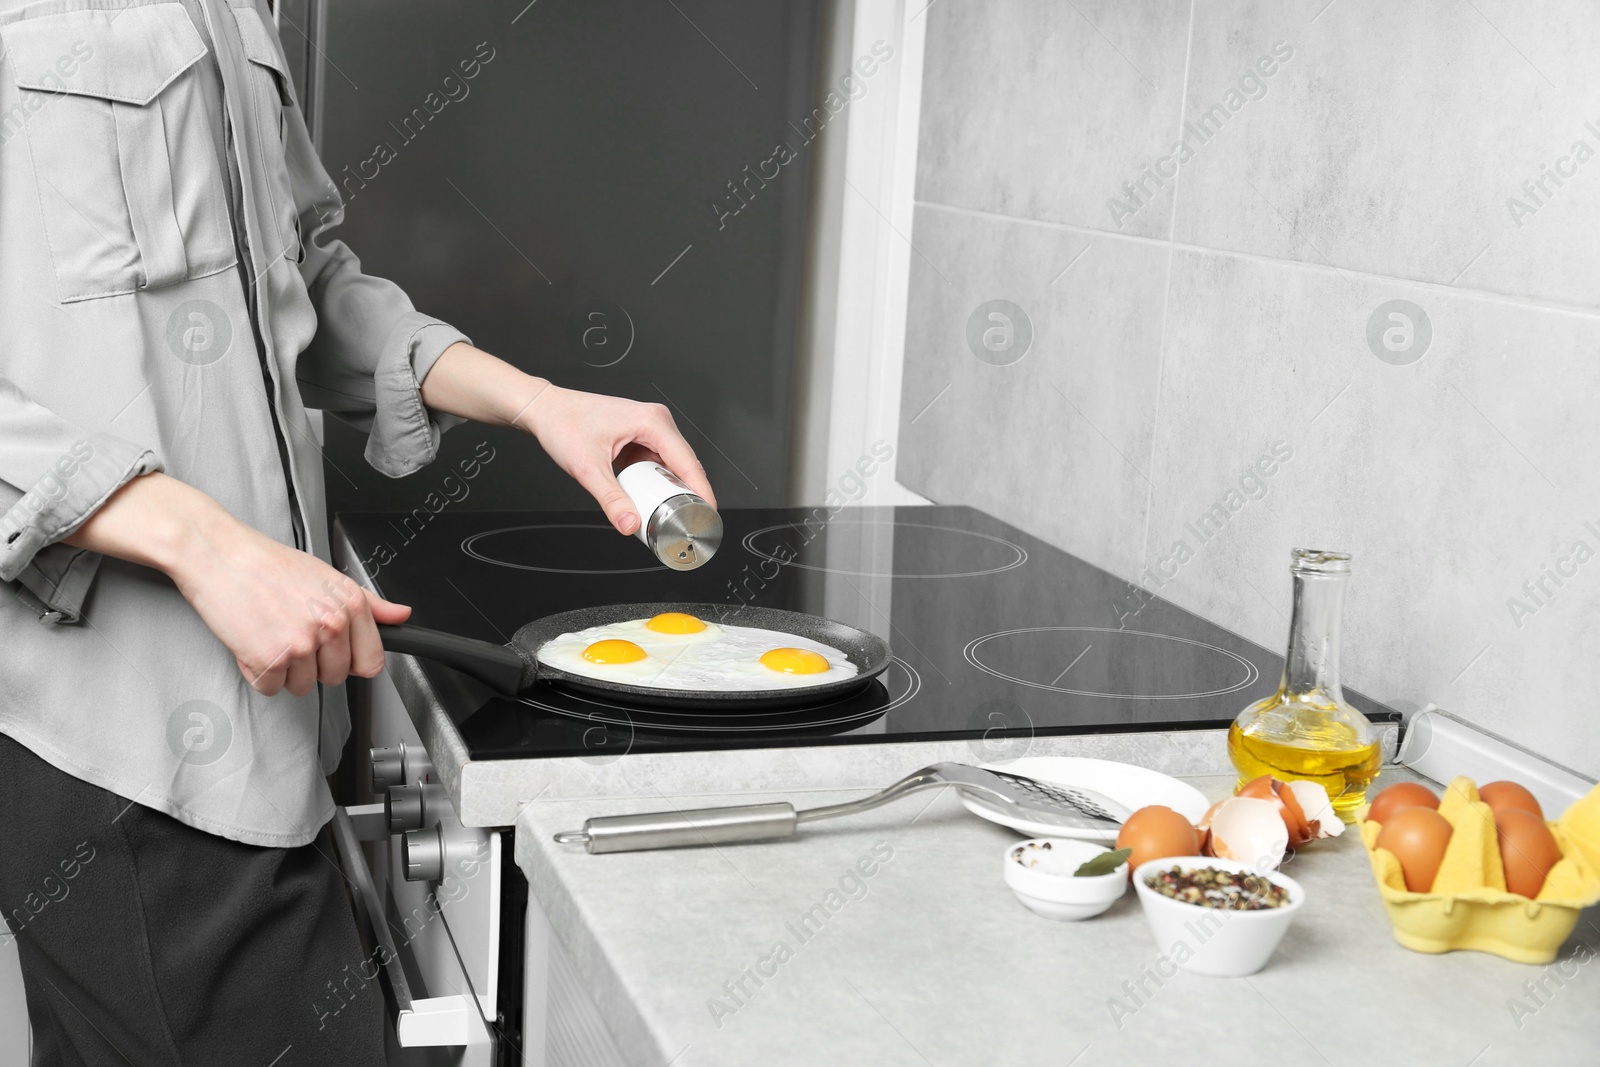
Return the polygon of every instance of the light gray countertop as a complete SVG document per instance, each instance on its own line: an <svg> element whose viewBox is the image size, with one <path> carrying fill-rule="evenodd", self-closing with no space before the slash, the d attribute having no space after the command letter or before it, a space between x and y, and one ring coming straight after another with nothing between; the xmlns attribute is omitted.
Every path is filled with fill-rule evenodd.
<svg viewBox="0 0 1600 1067"><path fill-rule="evenodd" d="M1356 832L1307 847L1284 867L1306 887L1307 903L1267 968L1249 979L1155 978L1157 949L1132 889L1107 914L1081 923L1054 923L1026 911L1001 880L1001 854L1019 836L968 814L948 790L853 817L803 826L795 839L768 844L593 856L551 838L595 815L779 799L821 805L861 794L830 791L803 794L543 800L528 805L517 821L516 854L579 983L585 988L625 1063L646 1067L987 1064L1089 1067L1095 1064L1393 1064L1465 1066L1595 1063L1600 1057L1600 909L1590 909L1555 965L1533 968L1479 953L1417 954L1395 944ZM1187 779L1213 798L1227 795L1231 775ZM798 917L820 903L833 906L820 930L802 929ZM1411 775L1391 765L1379 784Z"/></svg>

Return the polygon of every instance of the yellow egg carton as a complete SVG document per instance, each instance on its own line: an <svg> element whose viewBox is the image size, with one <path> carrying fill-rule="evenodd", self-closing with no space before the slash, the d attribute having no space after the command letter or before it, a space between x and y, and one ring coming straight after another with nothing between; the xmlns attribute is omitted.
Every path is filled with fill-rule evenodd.
<svg viewBox="0 0 1600 1067"><path fill-rule="evenodd" d="M1407 891L1398 859L1374 846L1382 825L1363 821L1360 832L1397 942L1414 951L1436 953L1465 949L1492 953L1516 962L1541 965L1552 961L1578 922L1582 909L1600 901L1600 786L1592 789L1549 826L1564 857L1551 869L1536 899L1508 893L1492 813L1470 778L1458 777L1444 791L1438 811L1454 828L1431 891L1421 893Z"/></svg>

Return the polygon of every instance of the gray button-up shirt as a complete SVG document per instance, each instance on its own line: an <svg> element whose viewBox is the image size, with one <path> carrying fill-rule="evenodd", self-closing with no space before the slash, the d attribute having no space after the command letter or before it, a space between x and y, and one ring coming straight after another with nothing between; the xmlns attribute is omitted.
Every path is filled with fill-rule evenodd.
<svg viewBox="0 0 1600 1067"><path fill-rule="evenodd" d="M417 384L460 332L418 313L394 284L362 274L356 256L325 232L343 217L338 193L315 155L288 81L281 45L269 14L252 0L0 0L0 582L0 730L69 773L208 831L258 845L295 846L311 840L333 810L323 776L333 770L350 727L342 688L264 697L245 683L232 657L162 573L58 543L129 479L159 469L210 494L239 519L281 542L330 558L321 463L305 408L320 408L368 430L367 458L380 471L399 477L432 460L446 418L424 409Z"/></svg>

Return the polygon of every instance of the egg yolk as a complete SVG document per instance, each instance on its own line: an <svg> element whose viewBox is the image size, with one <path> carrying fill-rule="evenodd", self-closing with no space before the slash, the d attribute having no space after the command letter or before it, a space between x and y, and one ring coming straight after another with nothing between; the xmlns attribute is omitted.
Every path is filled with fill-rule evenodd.
<svg viewBox="0 0 1600 1067"><path fill-rule="evenodd" d="M706 629L705 623L692 615L679 612L667 612L656 615L646 622L646 628L659 633L681 635L700 632Z"/></svg>
<svg viewBox="0 0 1600 1067"><path fill-rule="evenodd" d="M630 641L617 639L608 639L596 642L588 646L582 653L583 658L591 662L604 665L622 664L640 661L646 658L646 652L638 645Z"/></svg>
<svg viewBox="0 0 1600 1067"><path fill-rule="evenodd" d="M792 648L777 648L764 653L760 658L760 663L771 670L793 674L815 674L827 671L830 666L826 658L812 651Z"/></svg>

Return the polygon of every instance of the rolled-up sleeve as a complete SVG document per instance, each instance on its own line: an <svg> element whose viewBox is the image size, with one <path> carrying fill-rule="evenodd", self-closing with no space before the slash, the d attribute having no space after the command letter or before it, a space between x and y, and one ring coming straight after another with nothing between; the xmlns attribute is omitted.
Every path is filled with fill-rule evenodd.
<svg viewBox="0 0 1600 1067"><path fill-rule="evenodd" d="M319 319L313 342L300 356L296 374L304 404L332 414L369 434L364 456L373 467L392 478L412 473L435 458L442 431L465 420L427 410L420 396L420 383L446 348L469 339L453 326L418 312L404 292L392 282L362 273L359 260L347 245L327 234L343 220L344 204L316 155L297 107L287 111L286 153L301 226L303 254L300 270Z"/></svg>
<svg viewBox="0 0 1600 1067"><path fill-rule="evenodd" d="M38 403L8 380L0 377L0 581L14 583L18 594L47 620L77 622L101 558L98 554L58 543L78 529L115 491L135 477L163 469L154 450L108 433L84 431Z"/></svg>

